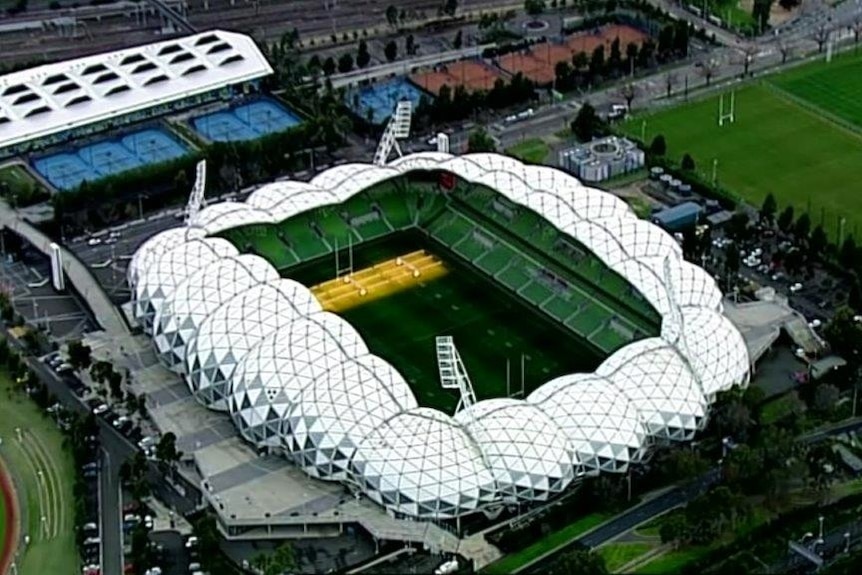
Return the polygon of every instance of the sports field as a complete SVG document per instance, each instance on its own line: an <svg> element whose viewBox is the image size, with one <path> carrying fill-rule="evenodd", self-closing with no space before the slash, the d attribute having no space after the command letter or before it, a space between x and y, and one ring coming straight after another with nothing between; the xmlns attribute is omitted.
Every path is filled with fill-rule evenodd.
<svg viewBox="0 0 862 575"><path fill-rule="evenodd" d="M426 282L421 276L412 288L401 290L384 298L369 298L366 303L338 312L360 332L372 352L392 363L410 383L420 405L453 412L458 400L456 392L440 388L436 361L435 336L448 334L453 337L472 382L478 399L507 396L507 359L510 367L510 390L513 395L521 391L521 357L524 357L524 390L526 394L553 377L576 371L591 371L599 364L599 357L572 333L559 327L474 271L447 258L439 249L433 254L444 263L448 272ZM399 234L389 239L362 246L354 250L354 269L360 269L421 247L430 252L435 248L422 242L417 234ZM312 286L333 276L332 258L289 271L288 276Z"/></svg>
<svg viewBox="0 0 862 575"><path fill-rule="evenodd" d="M666 136L668 155L678 161L687 152L694 158L697 172L707 179L711 178L715 159L718 184L757 207L769 192L774 194L781 210L785 205L793 205L797 215L810 208L814 225L822 222L833 241L837 238L840 218L847 217L846 231L850 232L862 225L862 148L862 58L853 55L835 59L831 64L815 63L771 78L769 83L754 83L735 91L736 122L721 127L717 124L719 96L713 96L651 115L631 118L622 128L631 135L640 137L645 119L647 143L660 133ZM725 93L725 106L729 106L729 96Z"/></svg>
<svg viewBox="0 0 862 575"><path fill-rule="evenodd" d="M75 469L71 455L64 443L62 434L31 400L14 386L4 369L0 374L0 434L3 441L0 450L12 476L21 503L22 533L30 536L30 542L18 564L18 572L22 575L36 575L74 573L79 571L79 561L75 544L73 509L73 476Z"/></svg>

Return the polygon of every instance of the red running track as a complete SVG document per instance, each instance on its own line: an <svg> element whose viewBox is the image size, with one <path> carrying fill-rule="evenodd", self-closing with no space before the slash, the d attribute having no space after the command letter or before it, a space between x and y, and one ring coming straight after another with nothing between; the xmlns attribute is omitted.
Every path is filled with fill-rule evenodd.
<svg viewBox="0 0 862 575"><path fill-rule="evenodd" d="M19 527L18 522L19 519L17 498L13 484L4 463L0 458L0 489L5 505L5 521L6 529L2 544L2 553L0 553L0 575L4 575L8 572L13 559L18 538Z"/></svg>

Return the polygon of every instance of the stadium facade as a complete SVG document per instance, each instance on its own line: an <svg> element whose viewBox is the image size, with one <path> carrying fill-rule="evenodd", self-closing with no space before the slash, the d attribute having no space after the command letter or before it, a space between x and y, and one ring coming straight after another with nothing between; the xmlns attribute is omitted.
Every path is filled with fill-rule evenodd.
<svg viewBox="0 0 862 575"><path fill-rule="evenodd" d="M343 482L399 515L430 519L452 518L500 505L542 502L560 493L585 473L622 472L643 458L655 442L689 440L704 425L715 394L748 382L750 361L742 336L722 312L722 296L713 279L699 267L684 261L679 245L659 227L639 219L618 197L584 186L565 172L494 154L453 155L429 152L404 156L385 166L349 164L326 170L307 183L290 181L263 185L244 202L224 202L202 209L186 227L165 231L151 238L135 254L127 270L137 319L153 338L160 361L184 377L196 399L210 408L229 412L241 435L260 448L281 449L312 477ZM233 244L214 235L242 226L276 223L319 207L339 204L374 185L415 172L443 172L498 191L509 200L539 214L559 230L583 244L608 267L625 278L662 316L660 335L637 340L613 353L592 373L575 373L547 382L524 399L500 398L480 401L453 415L419 406L409 385L393 366L373 354L350 323L322 309L307 287L280 276L270 263L257 255L241 254Z"/></svg>
<svg viewBox="0 0 862 575"><path fill-rule="evenodd" d="M252 39L246 35L213 29L203 33L117 51L40 66L4 75L0 79L0 158L24 154L117 127L208 103L233 97L236 91L272 73L271 67Z"/></svg>

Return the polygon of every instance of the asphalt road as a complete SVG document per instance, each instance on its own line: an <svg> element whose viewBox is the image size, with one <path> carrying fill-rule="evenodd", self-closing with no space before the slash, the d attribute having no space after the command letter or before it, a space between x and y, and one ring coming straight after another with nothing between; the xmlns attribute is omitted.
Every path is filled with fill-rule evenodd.
<svg viewBox="0 0 862 575"><path fill-rule="evenodd" d="M115 463L110 450L103 445L101 450L101 469L99 479L101 537L102 541L102 573L122 573L124 561L123 551L122 512L122 500L120 492L119 465Z"/></svg>

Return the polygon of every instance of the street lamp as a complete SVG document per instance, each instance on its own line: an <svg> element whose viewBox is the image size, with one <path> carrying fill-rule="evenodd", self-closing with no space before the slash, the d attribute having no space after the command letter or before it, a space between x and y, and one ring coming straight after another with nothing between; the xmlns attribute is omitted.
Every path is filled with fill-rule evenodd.
<svg viewBox="0 0 862 575"><path fill-rule="evenodd" d="M819 524L819 539L823 540L823 532L824 516L819 514L818 518Z"/></svg>

